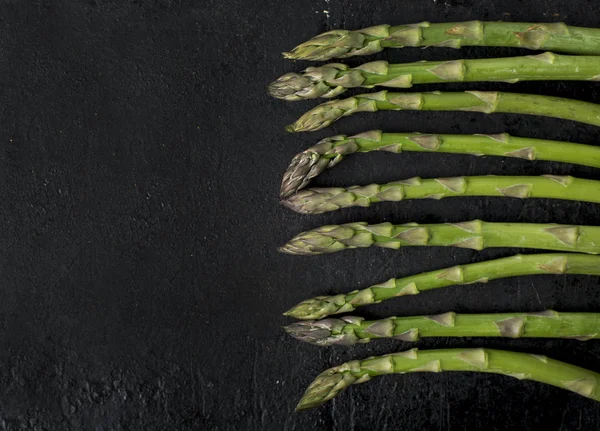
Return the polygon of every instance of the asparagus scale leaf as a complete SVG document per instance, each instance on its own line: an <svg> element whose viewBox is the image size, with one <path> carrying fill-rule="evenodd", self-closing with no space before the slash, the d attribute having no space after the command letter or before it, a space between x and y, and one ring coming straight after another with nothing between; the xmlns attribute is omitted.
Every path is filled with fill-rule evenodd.
<svg viewBox="0 0 600 431"><path fill-rule="evenodd" d="M528 160L541 160L563 162L600 168L600 147L573 143L511 136L505 133L489 135L466 135L403 133L384 133L378 130L372 130L352 136L341 135L325 138L312 147L296 155L292 160L284 174L280 192L281 198L285 199L308 185L310 181L324 171L338 164L348 155L355 153L364 153L372 151L382 151L397 153L408 151L465 154L480 156L501 156L518 158Z"/></svg>
<svg viewBox="0 0 600 431"><path fill-rule="evenodd" d="M315 131L326 127L341 118L360 112L374 112L382 110L457 111L473 111L487 114L496 113L503 113L536 115L569 120L600 126L600 105L566 98L537 95L502 92L480 91L412 93L397 93L384 90L379 92L363 94L344 99L337 99L323 103L305 113L294 123L286 127L286 131L293 132Z"/></svg>
<svg viewBox="0 0 600 431"><path fill-rule="evenodd" d="M368 342L373 339L388 338L412 342L422 337L497 337L520 338L567 338L585 341L600 337L600 313L561 313L551 310L538 313L467 314L460 314L452 312L429 316L392 317L373 321L368 321L356 316L349 316L297 322L284 327L288 333L298 340L321 346L338 345L351 345Z"/></svg>
<svg viewBox="0 0 600 431"><path fill-rule="evenodd" d="M348 89L357 87L370 88L378 86L396 88L409 88L416 84L424 84L454 82L479 82L486 81L515 83L521 81L560 80L600 80L600 56L567 56L546 52L538 55L504 58L440 61L425 61L403 64L390 64L385 61L375 61L353 68L343 64L334 63L316 67L309 67L302 73L288 73L280 77L267 88L272 97L290 101L319 98L334 98Z"/></svg>
<svg viewBox="0 0 600 431"><path fill-rule="evenodd" d="M509 257L451 267L389 280L368 287L364 289L328 296L318 296L302 301L283 314L299 319L321 319L331 315L350 312L360 307L407 295L413 295L430 290L451 286L478 283L485 283L491 280L503 278L530 275L559 275L563 274L600 275L600 256L575 253L548 253L544 254L517 255Z"/></svg>
<svg viewBox="0 0 600 431"><path fill-rule="evenodd" d="M351 361L329 369L318 375L308 388L296 408L297 411L316 407L335 397L350 385L367 382L375 376L416 372L467 371L498 374L516 378L520 380L531 380L548 384L571 391L593 400L600 401L600 390L598 386L600 374L592 371L539 355L491 349L477 348L471 349L412 350L376 357Z"/></svg>
<svg viewBox="0 0 600 431"><path fill-rule="evenodd" d="M317 214L349 207L367 207L374 203L390 201L394 202L411 199L440 199L449 197L474 196L493 196L519 198L547 198L600 203L600 181L580 179L569 176L546 175L538 177L524 176L469 176L429 179L422 179L418 177L386 184L373 184L361 186L304 189L282 201L285 206L297 212L305 214Z"/></svg>
<svg viewBox="0 0 600 431"><path fill-rule="evenodd" d="M453 48L457 49L463 46L486 46L519 47L534 50L544 50L574 54L600 55L600 29L567 26L563 23L482 22L481 21L434 23L424 22L413 24L393 26L384 24L353 31L338 29L323 33L295 47L292 51L283 53L284 57L290 59L324 61L332 59L374 54L386 48L421 47L431 46Z"/></svg>
<svg viewBox="0 0 600 431"><path fill-rule="evenodd" d="M596 254L600 253L600 227L571 225L486 222L479 220L457 223L429 224L412 223L396 225L389 223L371 224L360 222L337 225L327 225L299 234L278 250L284 253L298 255L315 255L335 252L348 249L376 246L395 249L405 246L451 246L476 250L494 247L513 247L575 252Z"/></svg>

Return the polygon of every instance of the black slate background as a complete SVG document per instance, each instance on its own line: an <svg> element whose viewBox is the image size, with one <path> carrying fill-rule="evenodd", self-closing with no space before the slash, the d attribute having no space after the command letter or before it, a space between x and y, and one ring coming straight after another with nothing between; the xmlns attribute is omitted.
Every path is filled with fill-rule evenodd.
<svg viewBox="0 0 600 431"><path fill-rule="evenodd" d="M514 254L514 250L490 250L479 253L464 249L416 248L399 251L368 249L312 258L281 255L275 249L297 232L328 223L352 221L434 222L470 220L550 222L600 224L597 205L560 201L463 198L386 204L311 217L296 215L277 204L281 174L292 156L324 136L370 130L512 134L597 144L595 127L551 119L470 113L387 113L355 115L319 133L288 135L282 129L315 103L285 103L268 98L264 87L279 75L308 65L282 60L279 53L320 32L337 27L358 28L380 23L459 20L565 21L571 25L597 26L600 9L596 1L403 0L397 2L276 0L30 1L0 1L0 430L374 430L538 430L596 430L600 423L600 404L550 386L498 376L450 373L386 377L351 389L324 407L297 415L292 408L317 372L344 361L413 347L403 342L378 342L351 348L323 349L293 341L279 327L289 321L280 314L305 297L360 288L392 277ZM585 276L538 276L444 289L365 308L359 313L365 317L442 312L488 312L540 310L599 311L598 279ZM474 174L567 174L600 179L595 169L560 164L462 156L411 154L371 154L352 157L314 182L323 186L409 178ZM427 339L417 344L420 348L488 346L542 354L600 371L600 343L563 340ZM591 101L600 100L598 83L473 84L417 87L421 90L498 89L564 96ZM373 57L351 59L351 65L378 58L394 62L524 54L522 50L469 48L389 50Z"/></svg>

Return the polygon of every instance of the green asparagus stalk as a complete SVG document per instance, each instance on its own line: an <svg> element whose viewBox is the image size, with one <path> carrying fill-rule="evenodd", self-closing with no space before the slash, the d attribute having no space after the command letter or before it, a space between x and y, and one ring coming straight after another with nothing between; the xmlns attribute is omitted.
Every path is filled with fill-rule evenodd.
<svg viewBox="0 0 600 431"><path fill-rule="evenodd" d="M372 339L385 338L414 342L421 337L497 337L520 338L566 338L584 341L591 339L600 338L600 313L559 313L552 310L548 310L540 313L465 314L459 314L452 312L431 316L394 317L372 321L367 321L360 317L351 316L298 322L283 327L288 333L298 340L321 346L338 345L351 345L370 342Z"/></svg>
<svg viewBox="0 0 600 431"><path fill-rule="evenodd" d="M348 89L357 87L370 88L377 86L396 88L410 88L414 84L425 84L451 82L477 82L486 81L515 83L521 81L557 80L595 81L600 80L600 56L564 56L547 52L537 55L505 58L420 62L404 64L390 64L385 61L376 61L353 68L343 64L334 63L316 67L309 67L302 73L287 73L268 86L268 91L273 97L289 101L319 98L334 98Z"/></svg>
<svg viewBox="0 0 600 431"><path fill-rule="evenodd" d="M410 151L464 154L514 157L529 160L544 160L570 163L600 168L600 147L588 145L511 136L507 134L483 135L452 135L409 133L383 133L377 129L349 137L342 135L325 138L312 147L296 155L292 160L283 177L280 198L285 199L308 185L311 180L327 169L336 165L346 156L350 154L374 151L385 151L395 153Z"/></svg>
<svg viewBox="0 0 600 431"><path fill-rule="evenodd" d="M370 224L360 222L337 225L327 225L299 234L278 250L284 253L298 255L315 255L336 252L341 250L374 246L397 249L403 246L451 246L476 250L494 247L513 247L575 252L595 254L600 253L600 227L550 224L504 223L492 223L479 220L457 223L429 224L412 223L396 225L390 223Z"/></svg>
<svg viewBox="0 0 600 431"><path fill-rule="evenodd" d="M315 131L328 126L342 117L351 115L358 112L375 112L381 110L461 111L474 111L488 114L493 113L504 113L538 115L576 121L593 125L600 126L600 105L566 98L516 93L475 91L457 92L399 93L385 91L374 93L367 93L344 99L328 101L310 110L303 115L294 123L285 128L290 132Z"/></svg>
<svg viewBox="0 0 600 431"><path fill-rule="evenodd" d="M385 48L424 47L431 46L453 48L457 49L463 46L486 46L519 47L534 50L544 50L574 54L600 55L600 29L567 26L563 23L535 23L470 21L468 22L434 23L424 22L399 26L381 25L352 31L339 29L323 33L299 45L290 52L284 52L283 57L290 59L325 61L334 58L344 58L362 55L370 55L381 51Z"/></svg>
<svg viewBox="0 0 600 431"><path fill-rule="evenodd" d="M486 283L491 280L503 278L530 275L568 274L591 275L600 275L600 256L574 253L548 253L544 254L516 255L509 257L452 267L399 278L392 278L387 281L370 286L364 289L330 296L319 296L305 300L296 305L284 314L298 319L321 319L331 315L350 312L359 307L384 301L393 298L408 295L415 295L425 291L456 285L479 283Z"/></svg>
<svg viewBox="0 0 600 431"><path fill-rule="evenodd" d="M598 384L600 377L598 373L539 355L481 348L469 349L412 350L348 362L324 371L311 383L296 408L297 411L313 408L326 402L351 385L365 382L376 376L414 372L467 371L500 374L523 380L532 380L566 389L593 400L600 401L600 391Z"/></svg>
<svg viewBox="0 0 600 431"><path fill-rule="evenodd" d="M427 198L436 199L465 196L497 196L517 198L545 198L571 200L596 203L600 203L600 181L580 179L569 176L544 175L539 177L523 176L489 176L467 176L446 178L426 179L415 178L383 184L373 184L361 186L304 189L282 201L285 206L297 212L305 214L317 214L349 207L368 207L373 203Z"/></svg>

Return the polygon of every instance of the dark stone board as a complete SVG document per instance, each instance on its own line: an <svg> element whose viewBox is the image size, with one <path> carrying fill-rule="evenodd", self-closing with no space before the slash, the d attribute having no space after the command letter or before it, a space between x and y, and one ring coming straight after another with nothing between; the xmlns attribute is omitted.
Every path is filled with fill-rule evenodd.
<svg viewBox="0 0 600 431"><path fill-rule="evenodd" d="M320 32L339 27L358 28L376 24L473 20L564 21L572 25L598 27L599 5L593 0L467 0L341 1L157 0L143 1L5 0L0 2L0 430L474 430L597 430L600 425L600 404L548 385L491 375L450 373L389 376L350 389L334 401L311 412L293 413L294 405L319 371L350 359L408 349L409 343L385 341L349 348L320 348L297 342L283 333L281 326L291 321L281 313L305 297L352 290L396 276L515 254L515 250L497 249L479 253L465 249L415 248L397 251L372 248L313 258L280 255L275 249L296 233L324 224L353 221L434 222L471 220L600 224L598 205L563 201L478 198L390 203L313 217L296 215L278 204L278 190L282 173L293 155L325 136L374 129L451 133L499 133L597 144L597 127L531 116L404 112L355 115L317 133L290 135L283 128L316 102L286 103L268 98L264 87L277 76L309 65L283 60L279 53ZM528 311L599 311L599 279L586 276L537 276L444 289L365 308L358 314L371 318L422 313ZM404 178L488 174L566 174L600 180L598 170L565 164L463 156L415 154L371 154L352 157L314 182L320 185L367 184ZM485 346L537 353L600 371L600 344L596 341L483 339L423 339L418 348ZM600 101L599 83L542 82L511 84L463 84L421 86L418 90L498 89ZM483 48L447 49L399 49L348 61L352 66L374 58L397 62L520 55L524 50Z"/></svg>

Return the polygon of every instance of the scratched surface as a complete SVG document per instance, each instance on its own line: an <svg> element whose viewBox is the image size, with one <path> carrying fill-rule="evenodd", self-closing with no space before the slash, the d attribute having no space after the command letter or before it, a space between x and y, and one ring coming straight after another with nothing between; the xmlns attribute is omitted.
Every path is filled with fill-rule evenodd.
<svg viewBox="0 0 600 431"><path fill-rule="evenodd" d="M597 128L551 119L470 113L388 113L356 115L316 134L286 135L282 128L315 103L285 103L267 98L264 86L281 74L307 65L281 60L279 53L315 34L336 27L358 28L380 23L482 19L535 21L564 20L573 25L598 26L599 6L594 0L505 0L306 1L182 0L120 1L0 1L0 430L376 430L596 430L600 423L600 404L549 386L499 376L443 373L386 377L352 388L324 407L296 415L292 410L304 389L319 371L347 360L414 347L402 342L377 342L351 348L322 349L290 340L279 327L289 321L280 314L302 299L319 294L343 292L402 275L513 254L514 250L474 251L426 248L397 251L370 249L312 258L279 255L275 248L297 232L332 222L358 221L429 222L467 220L600 223L597 205L543 200L457 198L453 200L393 203L311 217L294 214L278 205L278 185L290 157L323 136L369 130L510 134L596 144ZM599 280L585 276L537 276L445 289L365 308L360 314L369 318L422 313L528 311L532 310L599 311ZM412 177L494 174L568 174L600 180L598 170L561 164L463 156L375 154L354 156L315 181L321 185L379 182ZM428 339L418 343L419 348L487 346L543 354L600 371L600 343L559 340ZM598 83L526 83L420 86L419 90L452 89L512 90L600 101ZM520 49L392 49L369 58L396 62L518 55ZM354 58L348 63L354 66L368 59Z"/></svg>

